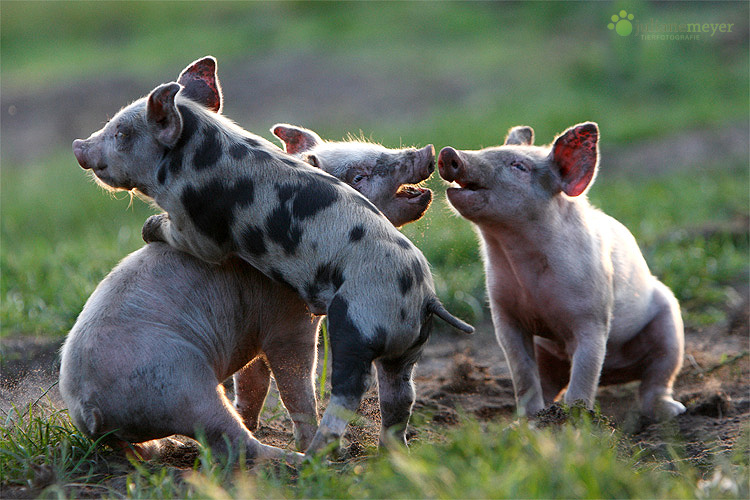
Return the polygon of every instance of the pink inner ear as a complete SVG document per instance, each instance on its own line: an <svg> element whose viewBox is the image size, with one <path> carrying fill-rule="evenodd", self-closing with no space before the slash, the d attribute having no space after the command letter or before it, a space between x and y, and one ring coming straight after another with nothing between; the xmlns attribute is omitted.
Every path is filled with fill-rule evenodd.
<svg viewBox="0 0 750 500"><path fill-rule="evenodd" d="M564 192L570 196L578 196L584 192L593 178L597 163L597 148L598 132L593 125L584 125L569 130L557 139L553 147L553 158L559 169Z"/></svg>
<svg viewBox="0 0 750 500"><path fill-rule="evenodd" d="M183 71L180 75L178 81L185 88L183 92L185 96L198 102L215 112L219 112L221 105L221 91L220 86L216 77L216 65L213 58L204 58L194 63Z"/></svg>
<svg viewBox="0 0 750 500"><path fill-rule="evenodd" d="M291 128L279 126L279 127L274 128L273 133L284 142L286 152L289 154L294 154L311 149L314 145L314 141L303 132L302 131Z"/></svg>

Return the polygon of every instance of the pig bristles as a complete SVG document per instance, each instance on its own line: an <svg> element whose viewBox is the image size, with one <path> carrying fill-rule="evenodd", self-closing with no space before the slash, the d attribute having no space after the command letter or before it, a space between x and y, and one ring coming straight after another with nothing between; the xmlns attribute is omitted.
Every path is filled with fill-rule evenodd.
<svg viewBox="0 0 750 500"><path fill-rule="evenodd" d="M368 137L365 136L363 131L361 129L358 135L348 133L343 139L344 142L358 142L371 144L378 145L382 145L382 143L376 141L372 138L372 134ZM410 146L405 146L400 137L398 149L402 149ZM415 149L418 146L412 145Z"/></svg>
<svg viewBox="0 0 750 500"><path fill-rule="evenodd" d="M359 135L355 135L351 133L347 133L343 140L346 142L361 142L379 145L382 145L376 141L372 137L372 133L369 138L365 136L363 131L360 128Z"/></svg>
<svg viewBox="0 0 750 500"><path fill-rule="evenodd" d="M104 191L108 192L112 198L115 198L115 193L123 190L121 189L114 188L99 180L93 173L89 176L89 180L95 184Z"/></svg>
<svg viewBox="0 0 750 500"><path fill-rule="evenodd" d="M153 204L153 201L143 195L135 189L129 190L125 190L117 188L114 188L99 180L95 175L91 175L89 179L104 191L108 193L111 198L119 200L117 195L121 192L126 192L129 198L129 202L126 209L130 209L133 208L133 203L134 197L137 197L146 203Z"/></svg>

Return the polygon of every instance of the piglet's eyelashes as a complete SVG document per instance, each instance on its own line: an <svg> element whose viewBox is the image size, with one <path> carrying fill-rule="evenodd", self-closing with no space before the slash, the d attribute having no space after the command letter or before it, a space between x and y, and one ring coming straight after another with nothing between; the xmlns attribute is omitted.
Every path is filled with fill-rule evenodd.
<svg viewBox="0 0 750 500"><path fill-rule="evenodd" d="M530 171L529 167L522 162L520 161L514 161L510 163L510 166L522 172L528 172Z"/></svg>
<svg viewBox="0 0 750 500"><path fill-rule="evenodd" d="M350 181L351 184L357 184L366 178L367 176L363 174L360 173L353 176Z"/></svg>

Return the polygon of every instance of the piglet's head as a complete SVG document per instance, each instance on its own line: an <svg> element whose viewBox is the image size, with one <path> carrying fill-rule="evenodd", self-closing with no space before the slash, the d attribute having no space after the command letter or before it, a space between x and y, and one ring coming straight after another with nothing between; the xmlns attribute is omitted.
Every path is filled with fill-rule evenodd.
<svg viewBox="0 0 750 500"><path fill-rule="evenodd" d="M283 141L287 152L328 173L347 183L366 197L397 227L419 219L427 209L432 199L432 191L417 184L429 177L434 170L434 147L430 145L420 149L413 148L391 149L364 140L352 139L345 141L324 141L313 131L292 125L276 124L271 131Z"/></svg>
<svg viewBox="0 0 750 500"><path fill-rule="evenodd" d="M446 192L452 206L463 216L477 223L496 223L516 226L538 221L551 206L550 201L559 196L576 197L584 194L594 178L598 163L598 126L594 123L588 122L571 127L557 137L551 146L533 146L534 132L530 127L515 127L510 130L503 145L475 151L465 151L447 147L442 150L438 158L438 167L440 174L445 180L454 183Z"/></svg>
<svg viewBox="0 0 750 500"><path fill-rule="evenodd" d="M177 82L166 83L155 88L148 96L138 100L118 112L103 128L84 140L78 139L73 142L73 152L81 167L92 171L98 181L109 188L130 190L135 189L150 197L160 183L158 176L158 168L168 152L182 145L180 141L187 135L185 121L178 105L178 99L183 99L183 105L190 103L202 106L209 111L218 112L221 107L221 90L216 73L216 60L210 56L195 61L182 71Z"/></svg>

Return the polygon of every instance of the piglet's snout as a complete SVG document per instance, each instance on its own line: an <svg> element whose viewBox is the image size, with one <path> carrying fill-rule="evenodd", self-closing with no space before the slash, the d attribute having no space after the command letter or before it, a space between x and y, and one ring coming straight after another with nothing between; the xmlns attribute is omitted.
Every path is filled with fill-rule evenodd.
<svg viewBox="0 0 750 500"><path fill-rule="evenodd" d="M72 144L73 152L80 166L85 169L92 169L87 153L88 149L87 145L85 141L80 139L75 139Z"/></svg>
<svg viewBox="0 0 750 500"><path fill-rule="evenodd" d="M438 168L440 176L450 183L460 177L463 173L465 166L457 151L451 147L444 147L441 151L438 157Z"/></svg>

